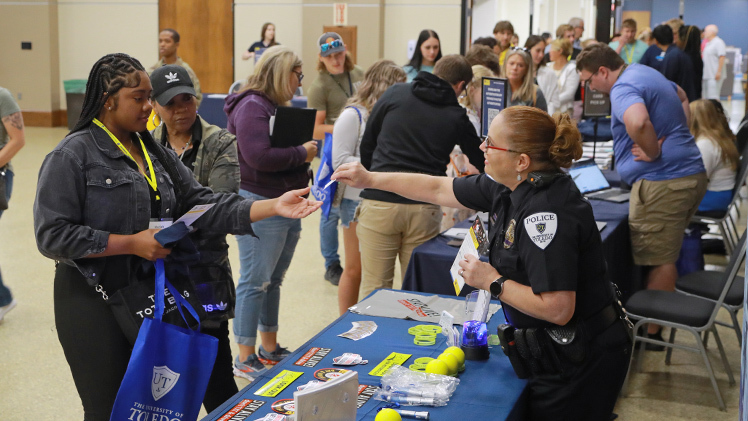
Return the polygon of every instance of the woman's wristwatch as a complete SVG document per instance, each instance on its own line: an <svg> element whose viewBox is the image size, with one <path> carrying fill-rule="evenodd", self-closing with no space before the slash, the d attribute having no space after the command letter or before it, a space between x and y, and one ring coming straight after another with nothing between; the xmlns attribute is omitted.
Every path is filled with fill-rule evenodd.
<svg viewBox="0 0 748 421"><path fill-rule="evenodd" d="M489 287L489 290L491 294L494 298L500 298L500 296L503 292L503 287L504 283L507 279L506 277L502 276L492 282Z"/></svg>

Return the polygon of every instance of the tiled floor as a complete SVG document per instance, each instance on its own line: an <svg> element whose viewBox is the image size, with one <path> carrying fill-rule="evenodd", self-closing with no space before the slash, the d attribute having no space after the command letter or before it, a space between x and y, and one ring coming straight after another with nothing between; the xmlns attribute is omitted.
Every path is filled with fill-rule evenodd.
<svg viewBox="0 0 748 421"><path fill-rule="evenodd" d="M0 221L0 265L5 283L11 288L19 304L0 325L0 421L51 420L82 420L82 410L71 376L56 335L53 313L52 290L54 263L38 254L33 233L32 209L38 170L44 156L67 134L65 129L26 128L27 144L14 161L16 175L11 206ZM728 406L728 413L719 411L700 356L683 351L675 351L671 367L664 365L664 353L646 353L643 373L638 373L632 378L629 397L621 398L616 411L622 420L724 420L737 418L739 386L729 386L714 344L709 349L721 391ZM323 260L319 252L318 213L303 221L303 233L292 264L287 274L282 294L279 340L282 345L293 348L298 347L337 317L337 289L324 280ZM721 329L730 362L737 378L740 365L739 346L734 335L726 329ZM235 240L229 238L236 279L239 265ZM739 122L743 113L743 101L732 101L735 108L733 123ZM240 387L248 384L243 380L236 380ZM687 341L686 335L680 335L678 340Z"/></svg>

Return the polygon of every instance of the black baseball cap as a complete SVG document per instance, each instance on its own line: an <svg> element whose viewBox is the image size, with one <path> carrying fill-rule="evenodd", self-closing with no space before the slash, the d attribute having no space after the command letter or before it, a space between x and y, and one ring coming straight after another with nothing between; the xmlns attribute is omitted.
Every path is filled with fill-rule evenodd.
<svg viewBox="0 0 748 421"><path fill-rule="evenodd" d="M175 97L180 94L187 93L196 96L193 83L190 78L188 73L185 68L177 65L165 65L155 70L151 73L150 78L153 90L152 96L160 105L165 105Z"/></svg>

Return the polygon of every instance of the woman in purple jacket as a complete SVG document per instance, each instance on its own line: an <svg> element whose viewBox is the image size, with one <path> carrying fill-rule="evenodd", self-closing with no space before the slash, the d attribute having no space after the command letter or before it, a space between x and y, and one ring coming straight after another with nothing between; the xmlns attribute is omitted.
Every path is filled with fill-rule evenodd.
<svg viewBox="0 0 748 421"><path fill-rule="evenodd" d="M257 200L278 197L290 190L306 187L309 182L308 167L317 152L316 142L310 141L296 147L273 148L270 141L270 126L277 107L290 101L303 78L300 58L288 48L281 45L266 49L243 90L227 97L224 109L228 116L228 130L236 135L241 176L240 195ZM256 235L237 235L240 258L240 276L236 291L236 311L233 330L240 351L234 363L234 375L252 380L267 371L266 365L275 365L290 352L277 344L278 319L281 283L291 261L300 235L301 225L299 221L283 217L273 217L251 224ZM261 345L255 349L259 329Z"/></svg>

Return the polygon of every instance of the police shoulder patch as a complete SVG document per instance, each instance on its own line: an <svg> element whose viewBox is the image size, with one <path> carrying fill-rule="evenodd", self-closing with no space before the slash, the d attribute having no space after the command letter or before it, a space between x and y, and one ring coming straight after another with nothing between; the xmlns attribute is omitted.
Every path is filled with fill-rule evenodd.
<svg viewBox="0 0 748 421"><path fill-rule="evenodd" d="M557 214L550 212L541 212L530 215L524 219L524 224L526 232L535 245L542 249L544 249L550 244L554 237L557 230Z"/></svg>

